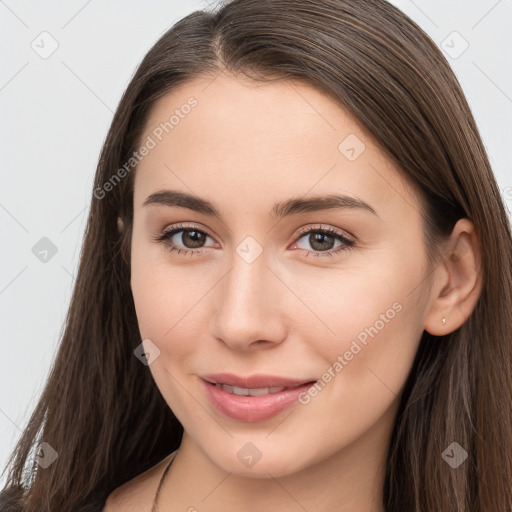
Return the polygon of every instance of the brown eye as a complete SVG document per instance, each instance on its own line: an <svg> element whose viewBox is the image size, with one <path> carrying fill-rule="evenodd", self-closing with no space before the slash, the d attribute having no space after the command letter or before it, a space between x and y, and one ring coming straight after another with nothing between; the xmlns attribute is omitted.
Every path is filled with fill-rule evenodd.
<svg viewBox="0 0 512 512"><path fill-rule="evenodd" d="M308 242L314 250L322 251L334 249L335 240L336 241L334 237L328 234L318 232L309 233Z"/></svg>
<svg viewBox="0 0 512 512"><path fill-rule="evenodd" d="M205 242L207 235L200 231L193 229L185 230L173 230L174 235L169 234L170 239L176 234L181 232L182 233L181 237L177 236L179 241L181 238L181 243L187 248L191 248L193 249L202 247Z"/></svg>
<svg viewBox="0 0 512 512"><path fill-rule="evenodd" d="M340 252L353 247L356 243L341 233L331 228L316 228L302 231L294 244L294 247L298 245L303 238L305 241L305 245L309 245L309 247L304 247L298 246L299 249L308 251L308 256L318 257L319 256L331 256L336 253ZM335 246L338 241L339 245Z"/></svg>
<svg viewBox="0 0 512 512"><path fill-rule="evenodd" d="M162 243L166 248L172 252L177 251L178 254L199 254L203 252L202 249L209 247L205 245L207 238L211 238L207 233L195 227L188 227L180 225L165 231L162 234L155 238L155 240Z"/></svg>

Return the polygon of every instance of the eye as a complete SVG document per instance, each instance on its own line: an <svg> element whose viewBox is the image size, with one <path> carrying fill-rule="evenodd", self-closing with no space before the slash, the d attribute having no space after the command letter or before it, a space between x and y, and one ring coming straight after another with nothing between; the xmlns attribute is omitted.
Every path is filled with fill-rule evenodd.
<svg viewBox="0 0 512 512"><path fill-rule="evenodd" d="M188 226L178 225L170 229L165 231L160 235L155 238L155 240L162 243L169 251L173 252L175 251L179 254L188 255L201 254L206 239L211 237L204 231L199 229L195 226Z"/></svg>
<svg viewBox="0 0 512 512"><path fill-rule="evenodd" d="M304 238L313 250L299 246L298 249L305 250L307 253L306 257L320 257L327 256L331 257L335 254L354 247L356 243L340 231L330 228L325 228L319 225L314 228L305 228L300 231L292 247L293 249ZM204 251L206 238L212 238L208 233L196 226L185 226L180 224L171 228L154 238L154 240L163 244L169 251L184 255L201 255ZM335 246L338 241L339 245Z"/></svg>
<svg viewBox="0 0 512 512"><path fill-rule="evenodd" d="M313 250L299 246L298 248L309 252L306 256L319 257L327 256L331 257L335 254L352 248L355 246L355 242L339 231L332 228L325 228L320 225L315 228L303 229L299 232L299 242L295 242L293 247L297 245L303 238ZM340 244L335 248L336 241Z"/></svg>

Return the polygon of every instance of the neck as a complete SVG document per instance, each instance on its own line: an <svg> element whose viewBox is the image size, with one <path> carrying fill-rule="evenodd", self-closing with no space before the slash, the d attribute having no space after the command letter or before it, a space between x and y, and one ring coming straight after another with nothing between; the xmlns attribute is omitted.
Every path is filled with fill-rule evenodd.
<svg viewBox="0 0 512 512"><path fill-rule="evenodd" d="M276 477L269 472L255 478L224 470L212 461L185 431L181 445L162 487L159 499L161 510L168 512L180 511L201 512L221 510L228 512L243 510L250 512L266 512L270 510L289 512L300 510L313 510L320 512L336 510L340 512L384 512L383 491L388 443L394 420L395 407L379 422L352 443L325 457L315 453L310 454L312 463L297 472ZM299 449L307 455L307 449Z"/></svg>

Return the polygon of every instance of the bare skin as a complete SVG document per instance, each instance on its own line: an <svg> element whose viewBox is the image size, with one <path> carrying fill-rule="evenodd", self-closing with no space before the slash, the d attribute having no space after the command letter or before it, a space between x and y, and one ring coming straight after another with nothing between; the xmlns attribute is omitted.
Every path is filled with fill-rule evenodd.
<svg viewBox="0 0 512 512"><path fill-rule="evenodd" d="M417 193L365 131L337 102L315 89L298 82L255 83L223 74L184 84L158 100L151 113L142 141L192 96L199 102L140 162L135 178L131 285L142 339L150 339L161 352L149 367L156 384L185 429L183 441L160 493L159 508L166 511L248 511L384 512L382 494L387 450L400 396L424 330L437 335L448 334L462 325L474 309L481 287L478 241L472 223L461 219L440 249L446 257L429 270L423 238L422 211ZM214 408L206 396L199 375L224 371L244 376L263 373L294 378L316 378L326 385L305 403L298 403L271 419L250 423L228 418ZM106 510L149 510L163 469L160 465L146 477L129 482L112 495ZM277 219L269 213L276 202L332 194L363 200L373 211L360 207L305 211ZM221 219L182 207L143 203L151 194L166 189L188 193L212 202L221 214ZM154 238L180 224L187 228L166 241L195 254L173 252ZM333 229L354 244L330 234L323 242L329 257L304 229ZM262 456L251 468L244 464L236 454L250 442ZM262 254L248 264L237 248L256 250L259 245ZM190 246L193 229L205 232L203 247Z"/></svg>

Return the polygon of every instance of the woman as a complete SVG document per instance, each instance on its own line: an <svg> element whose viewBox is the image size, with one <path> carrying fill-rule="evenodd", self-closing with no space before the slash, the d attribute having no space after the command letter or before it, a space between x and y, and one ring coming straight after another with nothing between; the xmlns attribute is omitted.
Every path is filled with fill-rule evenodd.
<svg viewBox="0 0 512 512"><path fill-rule="evenodd" d="M2 511L170 510L461 511L512 511L512 238L506 213L478 129L456 78L438 48L416 24L384 0L233 0L214 13L195 12L179 22L151 48L122 97L100 157L78 275L62 341L49 381L11 460Z"/></svg>

